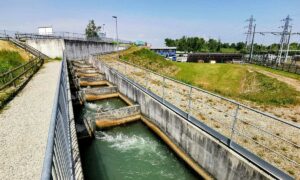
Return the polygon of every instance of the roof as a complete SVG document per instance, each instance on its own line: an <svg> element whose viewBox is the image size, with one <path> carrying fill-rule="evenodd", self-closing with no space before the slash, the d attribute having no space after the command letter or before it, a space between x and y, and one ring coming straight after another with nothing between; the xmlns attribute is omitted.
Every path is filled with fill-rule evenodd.
<svg viewBox="0 0 300 180"><path fill-rule="evenodd" d="M178 48L174 47L151 47L150 49L152 50L157 49L166 50L175 49L175 50Z"/></svg>

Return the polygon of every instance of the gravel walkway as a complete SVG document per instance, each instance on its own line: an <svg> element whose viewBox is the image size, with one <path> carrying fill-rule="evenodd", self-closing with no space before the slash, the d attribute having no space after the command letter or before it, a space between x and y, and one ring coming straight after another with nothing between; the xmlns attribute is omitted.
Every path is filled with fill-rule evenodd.
<svg viewBox="0 0 300 180"><path fill-rule="evenodd" d="M4 111L0 113L0 180L11 179L40 179L43 163L48 134L49 126L53 103L61 63L57 61L44 64L39 71L29 82L23 90L9 103Z"/></svg>

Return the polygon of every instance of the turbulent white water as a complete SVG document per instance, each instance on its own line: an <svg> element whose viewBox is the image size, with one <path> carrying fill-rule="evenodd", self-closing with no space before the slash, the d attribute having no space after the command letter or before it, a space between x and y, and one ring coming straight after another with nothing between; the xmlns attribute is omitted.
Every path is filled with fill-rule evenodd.
<svg viewBox="0 0 300 180"><path fill-rule="evenodd" d="M158 145L158 142L150 139L150 138L141 137L134 135L129 136L122 133L116 133L116 134L99 131L98 130L95 134L95 137L100 140L110 143L112 144L110 146L124 152L126 151L133 150L138 150L142 153L149 151L154 152L155 152L156 149Z"/></svg>

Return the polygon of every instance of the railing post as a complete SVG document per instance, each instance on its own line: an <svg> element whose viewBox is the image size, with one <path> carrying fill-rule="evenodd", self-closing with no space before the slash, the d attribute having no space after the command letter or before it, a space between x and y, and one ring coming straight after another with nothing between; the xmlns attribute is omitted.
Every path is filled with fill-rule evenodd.
<svg viewBox="0 0 300 180"><path fill-rule="evenodd" d="M14 78L13 75L12 71L10 74L12 80ZM13 83L14 87L16 87L16 83L14 79Z"/></svg>
<svg viewBox="0 0 300 180"><path fill-rule="evenodd" d="M149 74L146 70L145 81L145 88L148 89L148 85L149 77L147 77L150 76L150 72ZM148 74L148 76L146 75Z"/></svg>
<svg viewBox="0 0 300 180"><path fill-rule="evenodd" d="M124 63L125 69L125 75L127 75L127 67L126 63Z"/></svg>
<svg viewBox="0 0 300 180"><path fill-rule="evenodd" d="M164 104L165 102L165 77L163 77L163 92L161 93L163 93L162 97L163 101Z"/></svg>
<svg viewBox="0 0 300 180"><path fill-rule="evenodd" d="M191 106L192 96L192 86L190 86L189 96L188 103L188 118L189 120L191 110Z"/></svg>
<svg viewBox="0 0 300 180"><path fill-rule="evenodd" d="M228 146L229 145L230 148L231 146L231 145L233 138L234 133L237 120L238 110L239 112L239 106L240 106L238 103L233 117L233 122L231 128L231 132L229 142Z"/></svg>

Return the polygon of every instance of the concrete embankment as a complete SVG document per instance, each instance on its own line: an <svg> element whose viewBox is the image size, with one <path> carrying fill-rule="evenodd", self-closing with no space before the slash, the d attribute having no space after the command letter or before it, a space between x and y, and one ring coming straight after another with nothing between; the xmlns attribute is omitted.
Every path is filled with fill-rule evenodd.
<svg viewBox="0 0 300 180"><path fill-rule="evenodd" d="M123 77L118 75L116 72L90 58L89 61L99 68L105 75L107 80L116 85L121 93L140 105L142 114L148 118L150 122L155 125L165 134L184 152L190 156L193 160L195 162L217 179L269 179L270 176L236 153L218 141L210 135L200 129L187 121L178 114L159 102L142 90Z"/></svg>

